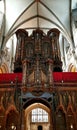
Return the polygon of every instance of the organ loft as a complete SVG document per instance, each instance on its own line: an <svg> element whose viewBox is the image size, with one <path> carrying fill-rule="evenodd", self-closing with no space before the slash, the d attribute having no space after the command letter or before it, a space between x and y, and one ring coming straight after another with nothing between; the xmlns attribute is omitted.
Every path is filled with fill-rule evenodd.
<svg viewBox="0 0 77 130"><path fill-rule="evenodd" d="M63 75L62 68L62 64L60 51L59 42L59 32L57 29L53 29L49 30L46 35L41 29L37 28L29 35L28 32L23 29L18 29L16 32L17 41L15 58L14 67L14 73L5 75L5 82L1 82L0 85L0 130L77 130L77 123L76 125L77 117L77 82L76 77L72 78L69 76L73 77L73 74L65 73ZM7 75L8 75L8 79L7 80Z"/></svg>
<svg viewBox="0 0 77 130"><path fill-rule="evenodd" d="M16 33L17 39L18 37L16 52L15 62L14 67L14 71L15 73L19 71L21 71L23 73L22 86L25 90L25 87L31 87L34 92L35 87L37 91L37 88L41 90L42 87L49 87L49 88L53 86L53 79L52 72L59 71L57 72L62 72L62 65L60 52L59 43L59 31L57 29L53 29L49 31L47 35L44 34L42 30L38 29L33 31L31 36L28 36L28 34L25 30L25 33L24 30L18 30Z"/></svg>

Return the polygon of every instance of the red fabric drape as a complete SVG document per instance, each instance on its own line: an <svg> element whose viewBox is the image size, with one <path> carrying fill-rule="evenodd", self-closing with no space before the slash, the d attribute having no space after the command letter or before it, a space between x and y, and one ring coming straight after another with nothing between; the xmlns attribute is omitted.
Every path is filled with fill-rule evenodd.
<svg viewBox="0 0 77 130"><path fill-rule="evenodd" d="M66 82L77 82L77 72L54 72L53 74L53 78L54 82L63 82L61 81ZM17 80L20 84L22 81L22 73L6 73L4 74L0 74L0 83L9 83L13 81L14 82Z"/></svg>
<svg viewBox="0 0 77 130"><path fill-rule="evenodd" d="M22 73L3 73L5 74L0 74L0 83L7 83L16 82L16 79L19 83L22 82Z"/></svg>
<svg viewBox="0 0 77 130"><path fill-rule="evenodd" d="M61 81L66 82L77 82L77 72L54 72L53 74L53 78L55 82L63 82Z"/></svg>

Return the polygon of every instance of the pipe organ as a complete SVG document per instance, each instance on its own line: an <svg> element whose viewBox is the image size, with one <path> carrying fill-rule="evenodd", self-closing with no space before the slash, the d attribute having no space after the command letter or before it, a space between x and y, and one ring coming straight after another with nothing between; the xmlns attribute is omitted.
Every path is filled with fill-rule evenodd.
<svg viewBox="0 0 77 130"><path fill-rule="evenodd" d="M31 35L27 34L29 33L23 29L18 29L16 32L17 41L15 58L14 67L14 73L12 74L8 74L3 78L1 83L2 74L0 80L0 130L29 130L29 129L33 130L30 125L34 125L35 121L34 124L28 120L31 118L26 116L30 114L28 112L28 107L31 113L31 111L30 107L37 106L41 107L41 106L46 108L50 113L49 114L48 112L50 121L48 123L48 129L44 129L47 130L77 130L77 123L76 125L77 119L77 73L74 74L70 73L71 74L67 73L66 74L62 72L62 66L60 50L59 45L59 33L60 33L57 29L53 29L49 30L46 35L42 30L38 29L34 30L33 31ZM43 122L46 124L48 122Z"/></svg>
<svg viewBox="0 0 77 130"><path fill-rule="evenodd" d="M23 79L22 81L23 87L33 87L37 89L37 88L42 87L43 84L45 87L49 87L53 85L53 79L52 72L59 71L57 72L62 72L62 66L60 50L59 45L59 31L56 29L51 29L46 35L42 30L38 29L34 30L30 36L28 36L28 34L25 30L21 29L20 29L16 31L17 40L16 57L14 67L14 72L16 72L20 70L23 74Z"/></svg>

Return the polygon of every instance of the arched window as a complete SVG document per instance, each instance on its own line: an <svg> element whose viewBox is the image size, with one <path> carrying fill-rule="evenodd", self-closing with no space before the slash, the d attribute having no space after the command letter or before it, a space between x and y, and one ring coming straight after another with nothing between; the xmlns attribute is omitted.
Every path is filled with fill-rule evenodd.
<svg viewBox="0 0 77 130"><path fill-rule="evenodd" d="M44 110L40 108L36 108L32 110L31 113L31 122L48 122L48 113Z"/></svg>

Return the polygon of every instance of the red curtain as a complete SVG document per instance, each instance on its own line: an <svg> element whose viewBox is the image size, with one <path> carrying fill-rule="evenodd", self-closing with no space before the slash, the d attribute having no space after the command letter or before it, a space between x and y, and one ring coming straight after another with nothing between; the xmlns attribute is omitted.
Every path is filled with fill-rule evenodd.
<svg viewBox="0 0 77 130"><path fill-rule="evenodd" d="M53 78L54 82L63 82L61 81L66 82L77 82L77 72L54 72L53 74ZM17 80L19 83L22 82L22 73L6 73L4 74L0 74L0 83L6 83L15 82Z"/></svg>
<svg viewBox="0 0 77 130"><path fill-rule="evenodd" d="M6 73L4 74L0 74L0 83L7 83L16 82L16 80L20 83L22 80L22 73Z"/></svg>
<svg viewBox="0 0 77 130"><path fill-rule="evenodd" d="M53 78L55 82L63 82L61 81L66 82L77 82L77 72L54 72L53 74Z"/></svg>

